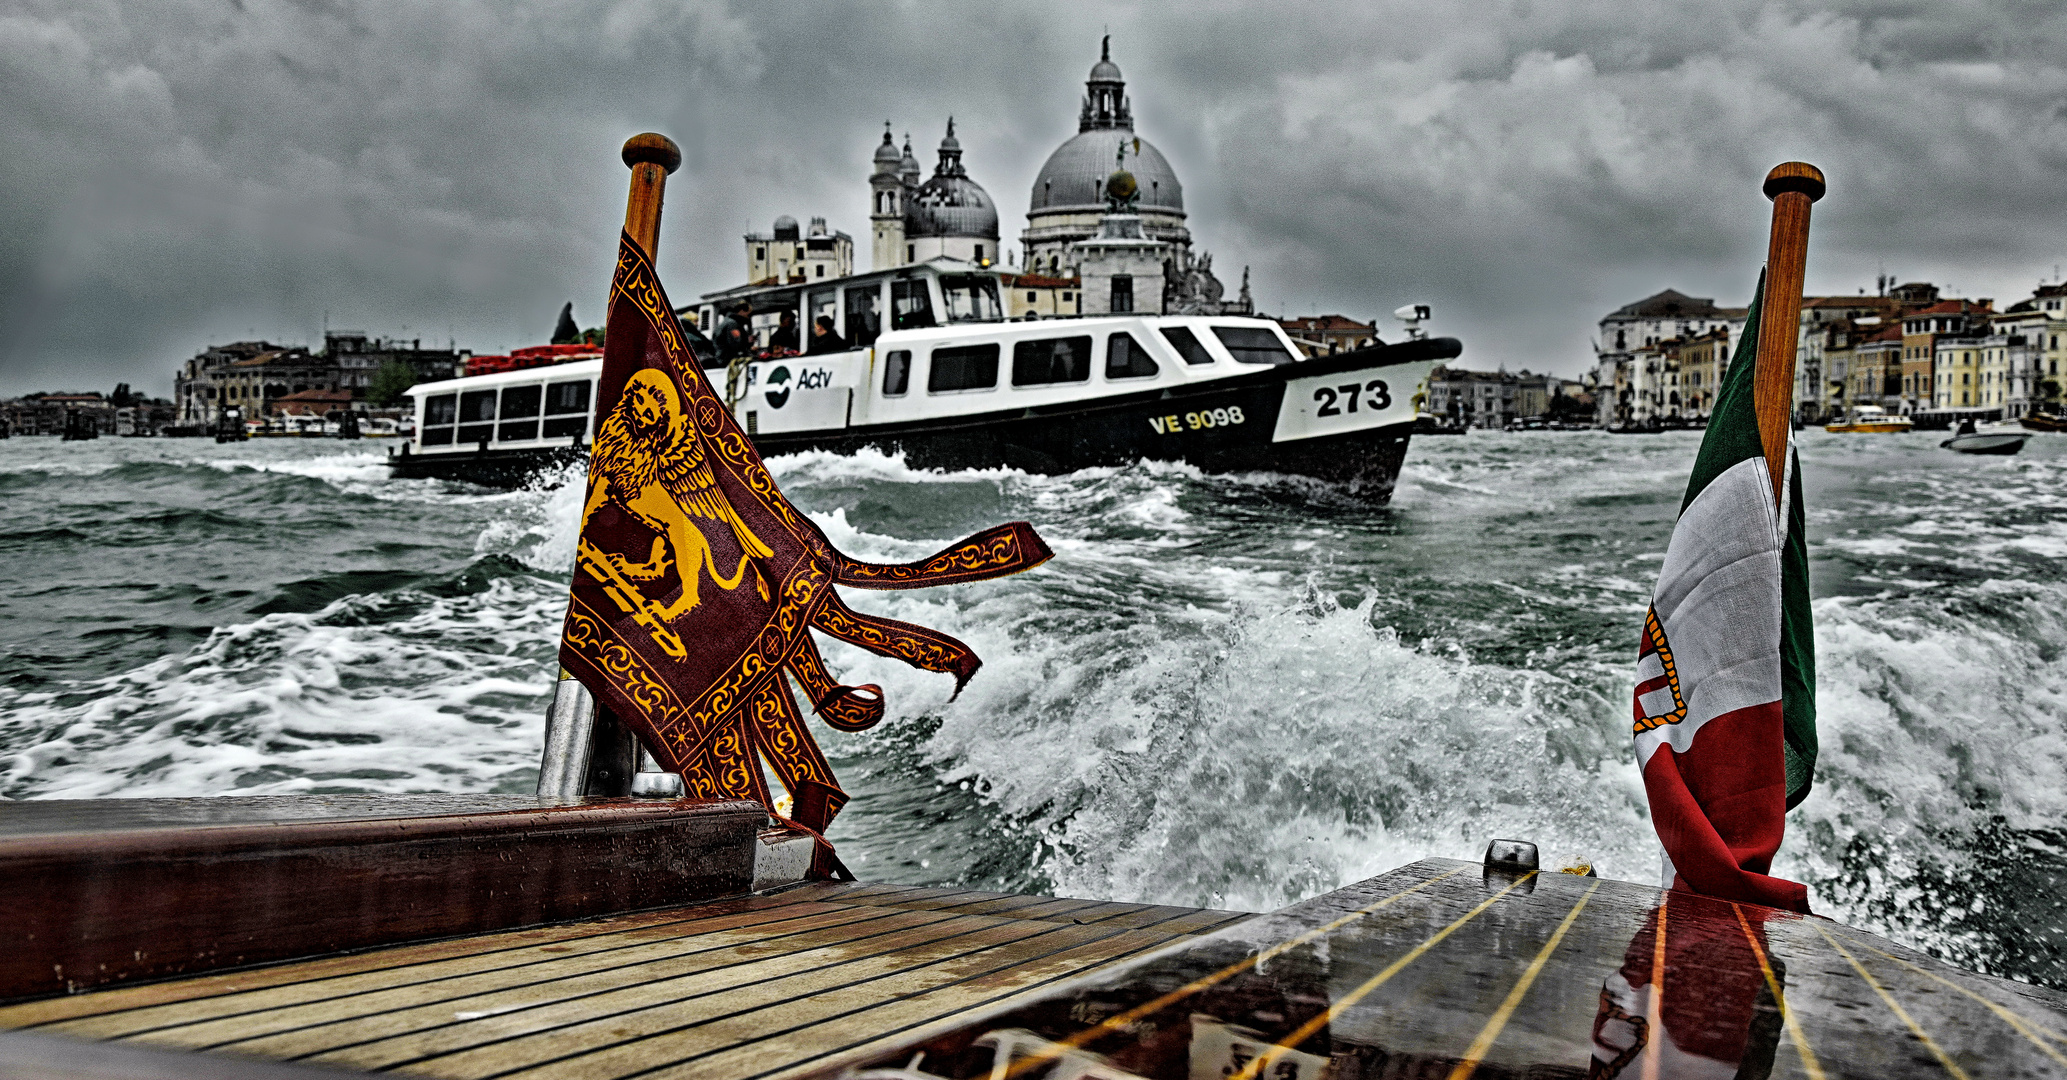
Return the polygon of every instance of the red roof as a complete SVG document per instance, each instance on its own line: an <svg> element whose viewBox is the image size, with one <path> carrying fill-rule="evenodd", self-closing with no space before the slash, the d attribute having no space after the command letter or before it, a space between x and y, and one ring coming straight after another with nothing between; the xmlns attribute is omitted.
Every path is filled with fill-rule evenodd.
<svg viewBox="0 0 2067 1080"><path fill-rule="evenodd" d="M1342 330L1357 331L1375 331L1376 325L1363 323L1339 314L1331 314L1308 317L1298 317L1280 320L1280 325L1289 332Z"/></svg>
<svg viewBox="0 0 2067 1080"><path fill-rule="evenodd" d="M1076 288L1080 279L1052 277L1035 274L1023 274L1021 275L1001 275L1008 288L1016 287L1033 288Z"/></svg>
<svg viewBox="0 0 2067 1080"><path fill-rule="evenodd" d="M475 355L467 360L464 374L471 375L497 373L549 366L580 360L600 358L603 354L600 346L583 344L560 344L519 348L506 355Z"/></svg>

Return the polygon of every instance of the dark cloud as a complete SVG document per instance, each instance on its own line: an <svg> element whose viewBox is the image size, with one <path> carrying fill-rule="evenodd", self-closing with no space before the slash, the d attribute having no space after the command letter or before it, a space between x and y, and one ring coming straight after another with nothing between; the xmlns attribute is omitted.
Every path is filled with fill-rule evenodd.
<svg viewBox="0 0 2067 1080"><path fill-rule="evenodd" d="M1852 292L1881 268L2011 300L2067 259L2067 10L2051 3L1513 3L1034 5L616 3L10 2L0 10L0 392L129 381L167 390L174 365L203 345L252 335L311 343L323 322L495 350L542 340L565 299L588 321L599 315L623 198L622 138L648 128L676 137L689 160L671 184L661 266L678 297L732 284L743 270L739 234L783 214L826 216L866 246L866 159L887 117L926 157L953 113L973 173L1005 206L1008 242L1022 225L1028 186L1048 150L1072 133L1081 79L1109 26L1140 123L1183 177L1195 231L1231 283L1248 263L1268 309L1377 315L1409 300L1429 301L1474 362L1579 371L1600 313L1664 286L1743 303L1763 248L1762 172L1788 157L1822 164L1834 185L1817 216L1810 289Z"/></svg>

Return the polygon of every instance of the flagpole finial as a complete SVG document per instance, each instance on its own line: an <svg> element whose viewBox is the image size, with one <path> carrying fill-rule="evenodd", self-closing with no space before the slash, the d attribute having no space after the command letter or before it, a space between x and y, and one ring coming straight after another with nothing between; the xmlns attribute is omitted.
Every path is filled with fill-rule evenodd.
<svg viewBox="0 0 2067 1080"><path fill-rule="evenodd" d="M1773 168L1765 179L1763 187L1764 194L1770 199L1776 199L1783 193L1798 192L1807 196L1811 202L1819 200L1827 190L1824 175L1817 167L1804 162L1793 161L1783 163Z"/></svg>
<svg viewBox="0 0 2067 1080"><path fill-rule="evenodd" d="M683 159L678 145L665 136L657 133L648 132L636 135L627 140L622 149L622 158L628 168L644 162L659 165L668 175L677 171Z"/></svg>
<svg viewBox="0 0 2067 1080"><path fill-rule="evenodd" d="M679 168L682 158L680 149L671 139L657 133L648 132L632 136L624 145L620 156L632 173L624 231L650 258L655 258L666 176Z"/></svg>

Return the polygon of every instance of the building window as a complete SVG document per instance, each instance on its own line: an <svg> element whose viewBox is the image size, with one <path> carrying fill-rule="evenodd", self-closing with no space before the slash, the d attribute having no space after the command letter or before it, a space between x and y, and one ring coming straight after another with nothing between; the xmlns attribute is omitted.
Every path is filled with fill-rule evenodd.
<svg viewBox="0 0 2067 1080"><path fill-rule="evenodd" d="M758 260L764 260L766 256L766 252L764 247L757 247L755 250L755 258Z"/></svg>
<svg viewBox="0 0 2067 1080"><path fill-rule="evenodd" d="M1031 304L1037 300L1037 295L1035 291L1029 290L1026 294L1026 301Z"/></svg>
<svg viewBox="0 0 2067 1080"><path fill-rule="evenodd" d="M911 245L907 244L907 262L915 262L915 245Z"/></svg>
<svg viewBox="0 0 2067 1080"><path fill-rule="evenodd" d="M1115 313L1127 313L1134 311L1134 301L1131 275L1116 275L1111 279L1110 310Z"/></svg>
<svg viewBox="0 0 2067 1080"><path fill-rule="evenodd" d="M1061 300L1065 302L1069 302L1073 300L1073 292L1066 291L1061 294Z"/></svg>
<svg viewBox="0 0 2067 1080"><path fill-rule="evenodd" d="M980 262L984 259L985 250L984 245L980 244L974 245L974 260Z"/></svg>

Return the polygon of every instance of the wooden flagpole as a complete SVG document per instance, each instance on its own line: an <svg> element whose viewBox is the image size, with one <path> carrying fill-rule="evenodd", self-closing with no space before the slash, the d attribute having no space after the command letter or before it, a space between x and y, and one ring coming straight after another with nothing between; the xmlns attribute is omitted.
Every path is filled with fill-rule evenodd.
<svg viewBox="0 0 2067 1080"><path fill-rule="evenodd" d="M621 157L632 173L624 229L652 261L657 255L657 243L666 178L680 167L682 157L679 147L664 135L649 132L633 136L623 145Z"/></svg>
<svg viewBox="0 0 2067 1080"><path fill-rule="evenodd" d="M1774 205L1757 350L1754 404L1761 441L1771 477L1776 504L1781 503L1792 420L1795 360L1798 343L1811 205L1826 192L1825 178L1819 169L1804 162L1786 162L1771 169L1762 188Z"/></svg>
<svg viewBox="0 0 2067 1080"><path fill-rule="evenodd" d="M563 668L548 713L537 795L552 798L639 795L642 781L651 782L659 769L628 729L608 713L600 713L590 692ZM633 136L623 145L621 156L631 173L624 230L651 260L655 257L666 178L681 165L679 146L664 135L649 132ZM680 779L676 777L657 794L680 796Z"/></svg>

